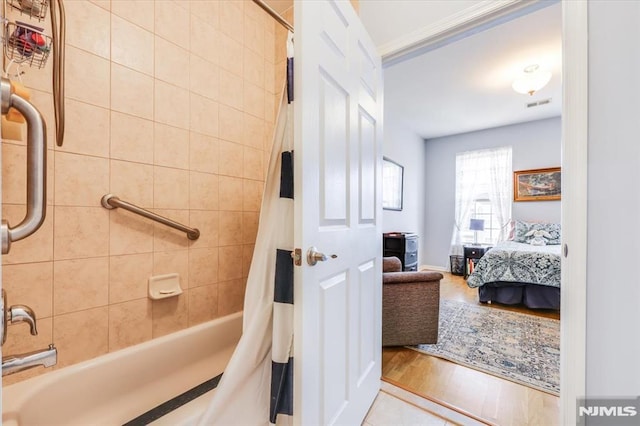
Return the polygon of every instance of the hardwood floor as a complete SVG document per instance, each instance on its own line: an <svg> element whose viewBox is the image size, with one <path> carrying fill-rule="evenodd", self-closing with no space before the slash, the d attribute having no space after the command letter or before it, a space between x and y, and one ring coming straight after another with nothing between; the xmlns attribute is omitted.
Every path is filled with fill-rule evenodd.
<svg viewBox="0 0 640 426"><path fill-rule="evenodd" d="M503 425L538 425L551 426L559 424L559 397L434 357L401 347L383 348L382 366L383 379L412 392L457 408L490 424ZM441 282L441 299L452 299L474 304L478 304L477 290L468 287L462 277L443 272L444 278ZM560 314L556 311L541 311L518 307L506 306L494 304L492 308L521 312L551 318L560 319Z"/></svg>

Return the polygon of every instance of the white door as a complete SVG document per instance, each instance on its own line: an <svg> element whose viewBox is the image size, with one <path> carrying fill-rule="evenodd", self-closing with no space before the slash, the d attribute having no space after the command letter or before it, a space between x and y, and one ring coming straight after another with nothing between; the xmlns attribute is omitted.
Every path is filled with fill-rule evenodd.
<svg viewBox="0 0 640 426"><path fill-rule="evenodd" d="M294 1L295 28L295 137L294 150L295 172L295 247L302 248L302 265L295 268L294 422L301 425L334 424L356 425L362 422L380 387L381 365L381 212L380 183L382 150L382 75L380 58L349 1ZM313 245L328 258L311 267L306 258L307 250Z"/></svg>

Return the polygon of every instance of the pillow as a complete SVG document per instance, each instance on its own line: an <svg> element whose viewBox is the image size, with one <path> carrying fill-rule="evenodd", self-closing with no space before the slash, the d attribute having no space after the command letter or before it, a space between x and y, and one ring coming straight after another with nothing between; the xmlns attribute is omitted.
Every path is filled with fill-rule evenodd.
<svg viewBox="0 0 640 426"><path fill-rule="evenodd" d="M531 236L526 236L527 233L532 230L541 230L545 231L551 235L551 238L547 239L546 244L549 245L557 245L561 244L561 232L560 224L554 223L534 223L530 222L516 221L515 226L514 238L513 241L517 242L526 243L530 243Z"/></svg>

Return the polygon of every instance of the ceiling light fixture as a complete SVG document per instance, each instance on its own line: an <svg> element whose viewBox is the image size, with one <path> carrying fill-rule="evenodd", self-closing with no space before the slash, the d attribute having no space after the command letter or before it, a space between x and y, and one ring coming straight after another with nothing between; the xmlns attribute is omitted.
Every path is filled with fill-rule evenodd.
<svg viewBox="0 0 640 426"><path fill-rule="evenodd" d="M533 64L524 68L524 75L513 82L512 87L517 93L533 95L537 91L544 87L551 79L551 72L539 70L539 64Z"/></svg>

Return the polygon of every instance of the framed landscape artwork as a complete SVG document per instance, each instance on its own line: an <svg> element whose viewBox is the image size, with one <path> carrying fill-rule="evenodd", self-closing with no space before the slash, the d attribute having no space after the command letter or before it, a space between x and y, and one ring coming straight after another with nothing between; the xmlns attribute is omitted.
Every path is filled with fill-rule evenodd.
<svg viewBox="0 0 640 426"><path fill-rule="evenodd" d="M561 167L538 169L514 171L514 201L536 201L557 200L561 200Z"/></svg>

